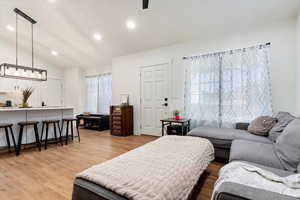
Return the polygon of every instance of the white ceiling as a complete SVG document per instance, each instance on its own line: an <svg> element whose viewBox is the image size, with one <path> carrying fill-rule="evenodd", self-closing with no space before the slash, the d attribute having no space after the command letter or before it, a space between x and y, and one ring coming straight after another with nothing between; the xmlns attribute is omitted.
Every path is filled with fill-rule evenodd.
<svg viewBox="0 0 300 200"><path fill-rule="evenodd" d="M231 31L269 23L296 15L300 7L300 0L150 0L150 9L142 11L142 0L58 0L54 3L49 3L49 0L0 0L0 38L8 40L14 44L14 33L6 30L7 23L15 26L15 16L12 10L16 7L24 11L38 21L36 28L36 50L38 56L60 67L69 67L76 66L85 68L94 67L110 64L113 57L129 54L136 52L200 38L213 33ZM20 22L21 45L26 49L30 50L30 25L25 26L25 22ZM133 31L126 28L126 19L134 19L138 26ZM104 37L101 41L95 41L92 36L96 31ZM60 54L56 57L50 54L53 49Z"/></svg>

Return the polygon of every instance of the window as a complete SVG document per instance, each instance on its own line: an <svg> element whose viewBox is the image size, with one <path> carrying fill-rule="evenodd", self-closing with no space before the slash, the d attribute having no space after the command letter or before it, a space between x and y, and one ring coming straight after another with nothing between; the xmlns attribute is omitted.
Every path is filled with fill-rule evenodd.
<svg viewBox="0 0 300 200"><path fill-rule="evenodd" d="M192 119L192 125L197 126L230 127L237 122L248 122L261 115L272 115L272 104L269 67L269 49L270 45L260 45L253 47L193 57L186 59L187 69L185 91L185 108L186 116Z"/></svg>
<svg viewBox="0 0 300 200"><path fill-rule="evenodd" d="M98 109L98 77L87 77L86 80L86 91L87 93L86 98L87 96L86 103L86 109L84 109L88 112L95 113L97 113Z"/></svg>
<svg viewBox="0 0 300 200"><path fill-rule="evenodd" d="M90 77L86 77L86 94L87 92L86 99L86 104L85 108L86 112L104 114L109 114L109 109L112 102L112 78L111 74L106 74L97 76Z"/></svg>
<svg viewBox="0 0 300 200"><path fill-rule="evenodd" d="M103 114L109 114L110 110L110 107L112 103L112 78L111 74L106 74L108 75L103 75L99 76L99 80L98 99L98 113Z"/></svg>

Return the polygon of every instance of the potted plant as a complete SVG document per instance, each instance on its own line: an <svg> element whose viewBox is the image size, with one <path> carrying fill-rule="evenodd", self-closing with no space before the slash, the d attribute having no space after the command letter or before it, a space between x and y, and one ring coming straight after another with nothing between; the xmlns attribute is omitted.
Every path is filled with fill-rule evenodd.
<svg viewBox="0 0 300 200"><path fill-rule="evenodd" d="M34 90L30 87L31 88L27 88L23 90L22 91L22 98L23 96L22 101L22 108L26 108L30 107L28 103L28 101Z"/></svg>
<svg viewBox="0 0 300 200"><path fill-rule="evenodd" d="M178 110L174 110L173 113L173 115L176 120L180 120L180 111Z"/></svg>

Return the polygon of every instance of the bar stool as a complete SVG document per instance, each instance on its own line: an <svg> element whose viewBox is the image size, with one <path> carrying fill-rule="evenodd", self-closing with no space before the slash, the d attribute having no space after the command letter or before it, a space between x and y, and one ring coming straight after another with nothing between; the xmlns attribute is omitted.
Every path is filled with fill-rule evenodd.
<svg viewBox="0 0 300 200"><path fill-rule="evenodd" d="M41 150L41 144L39 138L38 130L37 126L39 122L37 121L27 121L25 122L19 122L18 124L20 127L18 142L18 145L16 155L18 156L20 155L22 142L23 132L24 127L31 126L35 127L34 128L35 137L36 141L36 144L40 152Z"/></svg>
<svg viewBox="0 0 300 200"><path fill-rule="evenodd" d="M76 121L77 136L80 143L80 135L78 126L78 122L76 118L65 118L63 119L62 120L62 127L61 132L63 129L63 127L65 122L67 123L66 132L66 139L65 143L67 146L68 142L69 130L69 126L71 126L71 134L72 140L74 139L73 128L73 121Z"/></svg>
<svg viewBox="0 0 300 200"><path fill-rule="evenodd" d="M9 128L10 132L12 138L15 151L16 153L16 144L15 139L12 128L13 124L0 124L0 129L4 129L5 130L5 134L8 148L9 152L11 152L10 143L9 132L8 130Z"/></svg>
<svg viewBox="0 0 300 200"><path fill-rule="evenodd" d="M42 142L43 138L44 128L46 124L46 129L45 146L45 150L47 149L48 135L49 125L53 125L55 141L57 141L57 127L59 131L59 137L61 145L62 143L62 137L59 122L60 124L60 120L45 120L41 122L43 123L42 126L42 130L41 137L40 141Z"/></svg>

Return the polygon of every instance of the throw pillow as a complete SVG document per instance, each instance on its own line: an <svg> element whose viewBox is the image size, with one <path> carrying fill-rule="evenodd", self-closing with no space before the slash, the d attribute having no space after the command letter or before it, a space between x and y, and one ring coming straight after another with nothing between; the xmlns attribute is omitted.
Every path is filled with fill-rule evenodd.
<svg viewBox="0 0 300 200"><path fill-rule="evenodd" d="M250 124L248 128L248 131L251 133L262 136L268 136L269 131L271 130L276 123L277 121L277 119L269 116L262 116L253 120Z"/></svg>
<svg viewBox="0 0 300 200"><path fill-rule="evenodd" d="M275 117L278 121L274 127L270 130L269 135L269 139L275 143L278 137L289 123L296 118L296 117L287 112L279 112L279 113L275 115Z"/></svg>
<svg viewBox="0 0 300 200"><path fill-rule="evenodd" d="M300 158L300 119L296 118L298 119L295 119L287 125L287 126L277 139L276 143L275 144L275 151L278 157L281 161L286 170L296 172L299 164Z"/></svg>

